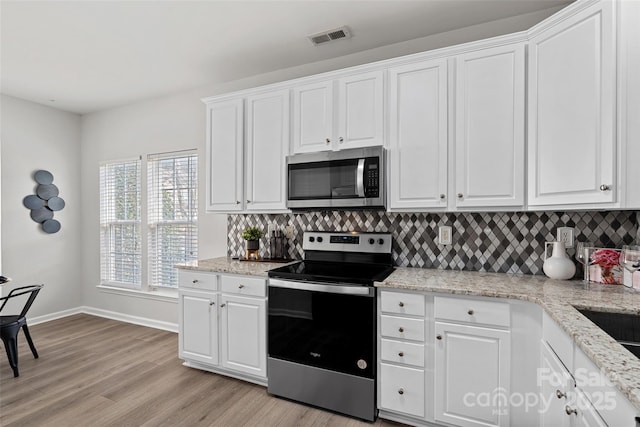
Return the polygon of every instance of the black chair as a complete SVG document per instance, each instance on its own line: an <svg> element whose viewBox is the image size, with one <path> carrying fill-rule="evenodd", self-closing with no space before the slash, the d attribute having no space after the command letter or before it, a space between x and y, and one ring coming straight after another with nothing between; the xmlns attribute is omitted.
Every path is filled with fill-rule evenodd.
<svg viewBox="0 0 640 427"><path fill-rule="evenodd" d="M15 377L19 377L18 364L17 339L18 331L22 328L33 355L36 359L39 357L29 332L26 321L26 314L30 308L43 285L31 285L13 289L6 297L0 298L1 304L0 309L1 313L9 299L22 295L29 294L26 303L19 315L0 315L0 335L5 347L9 362Z"/></svg>

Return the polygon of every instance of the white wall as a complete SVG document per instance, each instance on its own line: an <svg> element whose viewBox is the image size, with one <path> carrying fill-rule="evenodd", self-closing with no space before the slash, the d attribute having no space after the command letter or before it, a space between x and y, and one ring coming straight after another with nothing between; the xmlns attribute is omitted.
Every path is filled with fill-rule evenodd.
<svg viewBox="0 0 640 427"><path fill-rule="evenodd" d="M44 283L45 287L40 293L29 314L32 317L58 312L80 306L82 301L82 287L80 281L81 250L80 241L82 204L80 197L80 116L15 98L2 95L0 99L1 107L1 182L2 274L14 280L7 287L38 283ZM39 169L49 170L54 176L54 182L67 205L63 210L55 213L55 218L61 222L62 228L57 234L45 234L39 225L30 219L30 210L23 206L23 197L33 194L37 185L32 174Z"/></svg>

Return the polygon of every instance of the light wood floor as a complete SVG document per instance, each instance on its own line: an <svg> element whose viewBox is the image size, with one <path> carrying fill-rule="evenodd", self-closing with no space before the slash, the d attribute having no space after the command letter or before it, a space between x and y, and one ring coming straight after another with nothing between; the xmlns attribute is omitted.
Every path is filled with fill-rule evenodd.
<svg viewBox="0 0 640 427"><path fill-rule="evenodd" d="M16 426L285 426L366 426L370 424L270 396L264 387L182 366L178 353L177 334L81 314L29 327L40 356L36 361L33 357L21 332L19 336L19 378L14 378L2 346L0 357L0 426ZM400 426L395 423L378 420L375 426Z"/></svg>

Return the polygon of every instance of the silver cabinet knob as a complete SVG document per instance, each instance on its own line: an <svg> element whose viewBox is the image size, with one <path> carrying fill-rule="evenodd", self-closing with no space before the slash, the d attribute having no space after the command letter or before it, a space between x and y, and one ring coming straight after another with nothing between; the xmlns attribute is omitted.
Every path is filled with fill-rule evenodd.
<svg viewBox="0 0 640 427"><path fill-rule="evenodd" d="M330 144L330 139L328 138L326 138L326 144Z"/></svg>
<svg viewBox="0 0 640 427"><path fill-rule="evenodd" d="M193 282L191 283L195 284L199 282L197 279L195 279L191 281Z"/></svg>
<svg viewBox="0 0 640 427"><path fill-rule="evenodd" d="M571 415L573 414L577 415L577 410L567 405L566 407L565 405L565 411L567 415Z"/></svg>
<svg viewBox="0 0 640 427"><path fill-rule="evenodd" d="M401 327L398 329L400 333L403 333L404 332L404 328L402 327Z"/></svg>
<svg viewBox="0 0 640 427"><path fill-rule="evenodd" d="M440 194L440 199L444 200L446 197L446 195L444 194Z"/></svg>
<svg viewBox="0 0 640 427"><path fill-rule="evenodd" d="M404 390L405 389L401 388L398 390L398 394L402 395L404 394Z"/></svg>
<svg viewBox="0 0 640 427"><path fill-rule="evenodd" d="M403 357L404 355L404 354L402 351L398 353L399 358L400 357Z"/></svg>
<svg viewBox="0 0 640 427"><path fill-rule="evenodd" d="M469 309L468 311L468 315L472 315L474 314L474 310L473 309Z"/></svg>
<svg viewBox="0 0 640 427"><path fill-rule="evenodd" d="M344 141L344 138L342 137L341 138L340 136L339 141L341 145Z"/></svg>
<svg viewBox="0 0 640 427"><path fill-rule="evenodd" d="M458 193L457 196L460 200L461 199L463 198L463 194L462 193Z"/></svg>
<svg viewBox="0 0 640 427"><path fill-rule="evenodd" d="M212 301L208 304L211 306L215 305L215 302Z"/></svg>
<svg viewBox="0 0 640 427"><path fill-rule="evenodd" d="M227 305L223 303L223 304L220 305L221 308L226 306Z"/></svg>
<svg viewBox="0 0 640 427"><path fill-rule="evenodd" d="M403 302L399 302L399 307L404 307L404 303Z"/></svg>
<svg viewBox="0 0 640 427"><path fill-rule="evenodd" d="M239 289L243 289L245 286L242 284L241 283L238 287Z"/></svg>
<svg viewBox="0 0 640 427"><path fill-rule="evenodd" d="M612 188L608 185L603 184L599 187L601 191L607 191L611 189Z"/></svg>
<svg viewBox="0 0 640 427"><path fill-rule="evenodd" d="M555 392L557 398L560 399L564 398L566 397L566 393L565 393L560 390L556 390L556 394Z"/></svg>
<svg viewBox="0 0 640 427"><path fill-rule="evenodd" d="M240 204L240 201L236 201L236 204Z"/></svg>
<svg viewBox="0 0 640 427"><path fill-rule="evenodd" d="M438 340L442 340L442 335L437 335L436 338Z"/></svg>

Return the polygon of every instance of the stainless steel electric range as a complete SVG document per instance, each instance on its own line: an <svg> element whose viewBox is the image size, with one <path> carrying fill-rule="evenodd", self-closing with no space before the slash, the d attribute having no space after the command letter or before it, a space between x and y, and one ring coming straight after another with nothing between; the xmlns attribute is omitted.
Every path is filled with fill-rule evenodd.
<svg viewBox="0 0 640 427"><path fill-rule="evenodd" d="M269 271L268 306L268 392L274 395L298 401L370 421L376 419L376 293L372 283L385 279L393 270L391 252L391 235L386 233L332 232L305 232L303 246L305 256L303 261Z"/></svg>

